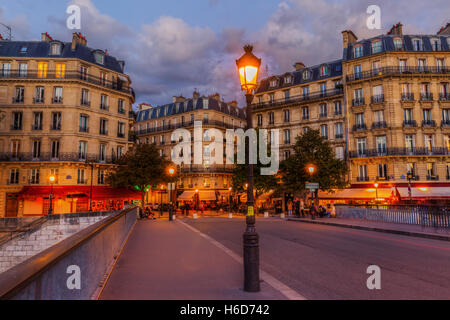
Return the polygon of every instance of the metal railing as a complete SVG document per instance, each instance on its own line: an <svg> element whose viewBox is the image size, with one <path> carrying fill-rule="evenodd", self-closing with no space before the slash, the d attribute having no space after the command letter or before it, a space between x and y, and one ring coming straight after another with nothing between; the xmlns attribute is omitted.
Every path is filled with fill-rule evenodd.
<svg viewBox="0 0 450 320"><path fill-rule="evenodd" d="M449 229L450 227L450 208L445 206L391 205L367 206L358 206L336 205L336 215L338 218L357 219L361 219L374 221L396 223L422 226L427 227Z"/></svg>
<svg viewBox="0 0 450 320"><path fill-rule="evenodd" d="M282 99L278 99L270 101L253 104L252 106L254 109L258 109L268 107L273 107L280 106L288 104L309 101L319 100L324 98L331 97L338 95L342 95L345 91L341 88L337 88L324 91L320 91L307 94L304 94Z"/></svg>
<svg viewBox="0 0 450 320"><path fill-rule="evenodd" d="M137 136L138 135L142 135L146 134L159 132L164 131L169 131L181 128L193 127L195 122L191 121L187 121L187 122L167 125L155 127L151 127L144 129L136 131ZM204 121L196 120L202 122L202 125L219 127L227 129L235 129L240 127L235 125L234 125L215 120L202 120Z"/></svg>
<svg viewBox="0 0 450 320"><path fill-rule="evenodd" d="M214 166L206 167L199 165L192 165L185 167L181 168L181 172L184 173L233 173L234 168L225 165L223 166Z"/></svg>
<svg viewBox="0 0 450 320"><path fill-rule="evenodd" d="M346 77L347 82L350 82L360 80L367 79L380 76L393 75L400 75L423 74L450 74L450 67L409 67L391 66L387 66L389 67L384 67L373 70L366 71L357 73L351 74Z"/></svg>
<svg viewBox="0 0 450 320"><path fill-rule="evenodd" d="M372 125L372 129L383 129L387 128L387 124L386 121L381 121L377 122L374 122Z"/></svg>
<svg viewBox="0 0 450 320"><path fill-rule="evenodd" d="M38 157L34 157L32 153L23 153L15 154L8 152L0 153L0 162L13 161L47 161L56 162L60 161L80 162L84 162L105 163L110 164L114 163L118 160L116 156L106 156L103 161L99 154L91 154L81 155L77 152L69 153L61 153L56 157L50 153L41 153Z"/></svg>
<svg viewBox="0 0 450 320"><path fill-rule="evenodd" d="M403 123L403 127L417 127L417 121L413 120L405 120Z"/></svg>
<svg viewBox="0 0 450 320"><path fill-rule="evenodd" d="M434 155L438 156L445 155L450 155L450 149L443 147L432 148L422 147L417 147L413 148L387 148L383 150L385 152L379 152L382 150L374 149L370 149L355 151L350 151L349 154L350 158L380 157L381 156L415 156L413 155L422 156L427 156Z"/></svg>
<svg viewBox="0 0 450 320"><path fill-rule="evenodd" d="M48 80L78 80L101 86L110 89L118 91L129 94L134 96L134 90L126 83L118 78L116 81L107 81L96 76L91 75L87 75L78 71L72 70L68 70L62 73L60 72L50 71L44 72L36 70L28 70L26 74L21 73L20 70L12 70L7 73L3 72L2 74L0 71L0 79L24 79L41 80L39 81Z"/></svg>

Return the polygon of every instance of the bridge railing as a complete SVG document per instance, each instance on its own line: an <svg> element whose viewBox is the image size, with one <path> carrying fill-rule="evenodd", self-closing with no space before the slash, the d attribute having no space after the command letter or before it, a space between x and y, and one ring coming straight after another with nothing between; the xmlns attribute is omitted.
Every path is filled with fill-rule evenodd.
<svg viewBox="0 0 450 320"><path fill-rule="evenodd" d="M117 212L98 222L86 228L20 264L0 274L0 299L27 300L88 300L96 297L107 272L120 251L137 219L137 208L133 207L123 211Z"/></svg>
<svg viewBox="0 0 450 320"><path fill-rule="evenodd" d="M375 221L395 223L415 225L426 227L450 229L450 208L445 206L404 205L364 205L358 206L340 205L336 205L336 217L340 218L355 219L361 219Z"/></svg>

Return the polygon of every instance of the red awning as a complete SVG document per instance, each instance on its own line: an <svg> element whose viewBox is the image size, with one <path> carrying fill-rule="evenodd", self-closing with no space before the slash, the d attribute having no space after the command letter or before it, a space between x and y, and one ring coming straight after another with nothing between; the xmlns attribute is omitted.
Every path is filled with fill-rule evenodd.
<svg viewBox="0 0 450 320"><path fill-rule="evenodd" d="M141 194L139 192L123 188L119 188L117 189L106 186L94 186L92 190L92 196L93 200L124 199L132 199L137 200L141 198ZM90 186L53 186L53 197L89 197L91 190ZM48 198L50 194L51 186L25 186L18 194L19 199L36 198Z"/></svg>
<svg viewBox="0 0 450 320"><path fill-rule="evenodd" d="M427 187L422 187L412 186L411 189L411 198L416 200L437 199L450 199L450 187L433 187L435 186ZM409 199L409 192L408 188L402 187L397 189L402 200L406 200Z"/></svg>

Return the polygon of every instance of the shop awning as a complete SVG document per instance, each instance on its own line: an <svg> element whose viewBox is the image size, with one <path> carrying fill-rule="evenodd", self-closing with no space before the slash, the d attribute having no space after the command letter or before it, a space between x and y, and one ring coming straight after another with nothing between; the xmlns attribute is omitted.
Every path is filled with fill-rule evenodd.
<svg viewBox="0 0 450 320"><path fill-rule="evenodd" d="M380 188L377 190L374 188L364 188L366 189L358 188L353 188L351 189L336 190L334 193L322 192L321 190L319 193L319 198L322 199L356 200L375 200L375 198L382 199L387 199L392 197L395 193L395 189L391 188Z"/></svg>
<svg viewBox="0 0 450 320"><path fill-rule="evenodd" d="M411 197L414 199L450 199L450 187L422 187L412 186L411 189ZM396 188L402 200L409 199L409 192L407 187Z"/></svg>
<svg viewBox="0 0 450 320"><path fill-rule="evenodd" d="M185 191L179 196L177 198L178 201L192 201L194 197L195 193L196 192L190 191Z"/></svg>
<svg viewBox="0 0 450 320"><path fill-rule="evenodd" d="M106 186L94 186L92 189L92 196L93 200L123 199L140 199L141 197L140 193L126 188L114 188ZM53 197L81 197L90 196L91 189L90 186L53 186ZM40 198L48 198L51 191L51 186L25 186L18 194L19 199Z"/></svg>
<svg viewBox="0 0 450 320"><path fill-rule="evenodd" d="M199 197L200 201L213 201L217 200L215 191L200 191L199 193Z"/></svg>

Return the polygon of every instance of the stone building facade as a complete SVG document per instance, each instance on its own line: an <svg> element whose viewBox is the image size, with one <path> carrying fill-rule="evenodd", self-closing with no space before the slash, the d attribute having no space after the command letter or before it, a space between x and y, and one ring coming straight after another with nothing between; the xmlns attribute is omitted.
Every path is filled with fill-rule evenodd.
<svg viewBox="0 0 450 320"><path fill-rule="evenodd" d="M0 124L0 216L42 215L47 213L50 202L50 176L55 176L56 180L53 187L53 204L55 213L66 213L84 211L90 208L91 190L94 210L108 209L117 195L105 185L105 177L117 158L126 152L131 144L128 137L130 125L134 121L130 117L134 96L130 79L124 72L124 62L118 60L106 52L89 48L86 39L80 34L74 32L72 42L63 42L53 39L46 32L40 41L0 41L0 104L2 112Z"/></svg>

